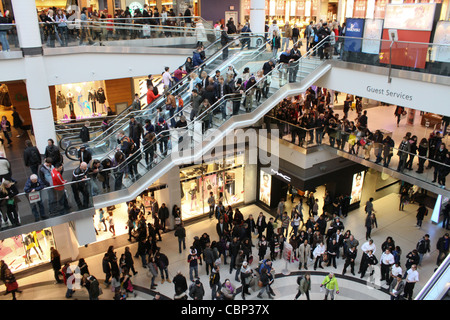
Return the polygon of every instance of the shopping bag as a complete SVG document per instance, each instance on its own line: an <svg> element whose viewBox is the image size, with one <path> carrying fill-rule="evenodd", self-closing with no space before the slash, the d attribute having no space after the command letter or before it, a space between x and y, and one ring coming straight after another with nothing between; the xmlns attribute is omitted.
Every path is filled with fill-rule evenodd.
<svg viewBox="0 0 450 320"><path fill-rule="evenodd" d="M41 200L40 193L38 192L30 192L28 196L29 197L29 201L31 204L34 203L39 202Z"/></svg>
<svg viewBox="0 0 450 320"><path fill-rule="evenodd" d="M231 100L227 100L229 101L226 101L226 115L228 116L232 114L233 112L233 102Z"/></svg>

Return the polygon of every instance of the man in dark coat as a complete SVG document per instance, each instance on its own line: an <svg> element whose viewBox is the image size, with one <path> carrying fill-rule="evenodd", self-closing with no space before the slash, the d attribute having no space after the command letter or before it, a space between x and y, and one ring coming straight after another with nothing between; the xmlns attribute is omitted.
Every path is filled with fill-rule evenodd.
<svg viewBox="0 0 450 320"><path fill-rule="evenodd" d="M166 227L166 221L169 217L169 211L165 204L166 203L162 203L161 207L159 208L158 215L159 220L160 218L161 225L163 232L165 231Z"/></svg>
<svg viewBox="0 0 450 320"><path fill-rule="evenodd" d="M26 147L24 151L23 158L24 158L25 166L30 167L31 170L33 174L37 174L39 165L42 163L42 159L39 150L34 146L33 145L30 140L26 140Z"/></svg>
<svg viewBox="0 0 450 320"><path fill-rule="evenodd" d="M80 138L83 143L90 141L90 135L88 127L89 127L89 122L85 122L82 128L81 129L80 134Z"/></svg>

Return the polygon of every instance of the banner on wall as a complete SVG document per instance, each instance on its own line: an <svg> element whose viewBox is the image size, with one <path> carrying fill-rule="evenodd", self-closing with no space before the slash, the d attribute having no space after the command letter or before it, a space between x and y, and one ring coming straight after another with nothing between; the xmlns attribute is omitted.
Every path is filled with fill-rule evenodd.
<svg viewBox="0 0 450 320"><path fill-rule="evenodd" d="M389 1L387 0L376 0L375 3L375 7L374 18L377 19L384 19L385 15L385 8Z"/></svg>
<svg viewBox="0 0 450 320"><path fill-rule="evenodd" d="M312 0L311 7L311 16L315 16L318 17L320 13L319 12L319 0Z"/></svg>
<svg viewBox="0 0 450 320"><path fill-rule="evenodd" d="M353 18L365 18L366 12L366 0L355 0L354 7Z"/></svg>
<svg viewBox="0 0 450 320"><path fill-rule="evenodd" d="M386 6L384 26L385 29L414 30L421 31L431 31L432 29L436 6L435 4L410 4L394 5L390 4Z"/></svg>
<svg viewBox="0 0 450 320"><path fill-rule="evenodd" d="M364 26L364 19L347 19L346 22L347 27L345 36L347 37L363 38ZM345 51L356 52L361 52L362 43L362 39L352 39L346 38L344 42L344 49Z"/></svg>
<svg viewBox="0 0 450 320"><path fill-rule="evenodd" d="M243 7L244 15L249 16L250 16L250 8L251 0L243 0Z"/></svg>
<svg viewBox="0 0 450 320"><path fill-rule="evenodd" d="M280 16L284 16L285 14L285 1L281 0L277 0L276 3L275 15Z"/></svg>
<svg viewBox="0 0 450 320"><path fill-rule="evenodd" d="M437 24L434 36L433 43L432 54L432 60L437 61L450 63L450 21L439 21ZM438 46L441 45L448 45L446 46Z"/></svg>
<svg viewBox="0 0 450 320"><path fill-rule="evenodd" d="M305 0L297 0L296 7L296 15L299 16L305 16Z"/></svg>
<svg viewBox="0 0 450 320"><path fill-rule="evenodd" d="M379 54L380 50L381 42L380 40L382 36L383 26L383 19L376 19L372 20L366 19L364 25L364 33L363 38L364 38L362 46L362 52L370 54ZM368 39L374 39L372 40L366 40Z"/></svg>

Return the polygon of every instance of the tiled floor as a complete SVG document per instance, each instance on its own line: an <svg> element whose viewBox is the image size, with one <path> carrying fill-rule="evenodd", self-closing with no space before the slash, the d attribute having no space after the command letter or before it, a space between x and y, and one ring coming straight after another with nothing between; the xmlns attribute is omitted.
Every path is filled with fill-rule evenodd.
<svg viewBox="0 0 450 320"><path fill-rule="evenodd" d="M381 245L388 236L392 236L394 240L403 250L401 261L404 264L406 254L414 248L417 242L425 233L429 233L431 238L431 253L425 257L422 265L419 269L420 279L414 290L414 294L418 293L433 273L436 266L437 253L435 247L438 238L444 234L445 230L429 221L429 215L425 220L421 229L415 227L415 214L418 206L412 204L407 206L403 212L396 210L398 199L396 194L391 194L374 202L379 227L373 231L372 236L377 247L376 256L380 257ZM373 283L369 282L367 276L360 281L359 277L348 276L349 272L343 279L341 275L344 261L338 258L337 269L327 267L314 272L311 263L309 269L312 275L312 284L311 299L322 299L324 294L319 291L319 283L329 271L335 272L338 278L340 293L337 299L362 300L386 300L390 297L382 290L388 287L379 282L378 269L373 278ZM53 284L54 280L52 271L49 266L47 271L42 272L18 280L19 284L24 290L18 299L64 299L65 289L64 285ZM296 293L295 281L298 270L298 263L287 263L283 260L279 259L273 263L277 276L273 288L276 294L276 299L292 300ZM163 235L163 242L157 242L169 259L169 274L172 279L179 269L189 280L187 259L188 251L178 254L178 243L172 231ZM132 278L138 295L135 299L151 299L153 293L148 290L150 281L147 270L143 269L139 259L135 259L135 266L138 274ZM363 208L351 212L343 221L346 229L350 229L361 244L365 242L365 230L363 226L365 214ZM216 220L207 219L186 227L188 248L192 243L194 236L207 232L213 240L217 239L215 228ZM103 247L104 251L99 250L96 254L85 258L91 273L103 282L104 276L101 265L101 260L106 249L110 244L119 243L121 239L116 238L105 241ZM160 285L156 288L162 295L171 299L174 294L173 284L167 283L161 284L159 276L156 282ZM204 265L199 267L199 276L205 288L205 299L210 299L211 293ZM234 280L234 272L230 275L228 265L221 268L221 281L229 278L238 289L241 285ZM245 218L250 214L256 215L262 210L254 204L241 209ZM87 292L82 288L74 294L74 299L88 299ZM109 290L104 288L101 299L112 299L112 294ZM260 300L256 296L257 292L250 291L252 295L247 297L248 300ZM137 250L137 243L131 243L130 248L133 253ZM115 249L119 255L124 252L124 245ZM286 266L291 274L287 276L282 275ZM11 296L0 295L0 299L5 300L11 299ZM355 269L358 269L361 256L359 253ZM253 255L257 257L257 249L253 247ZM255 259L251 267L256 267L257 263ZM242 299L239 294L236 299ZM306 299L303 295L300 299Z"/></svg>

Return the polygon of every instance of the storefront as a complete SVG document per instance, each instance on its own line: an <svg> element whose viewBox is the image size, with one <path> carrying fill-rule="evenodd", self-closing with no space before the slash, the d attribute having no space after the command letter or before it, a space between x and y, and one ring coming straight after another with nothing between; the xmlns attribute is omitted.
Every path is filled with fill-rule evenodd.
<svg viewBox="0 0 450 320"><path fill-rule="evenodd" d="M132 103L134 95L134 84L132 78L122 78L109 80L91 81L79 83L74 83L51 86L49 87L55 121L64 121L90 119L107 115L109 111L117 114L127 108Z"/></svg>
<svg viewBox="0 0 450 320"><path fill-rule="evenodd" d="M181 208L183 220L191 219L209 213L209 206L207 201L210 196L210 192L213 192L217 204L220 198L224 207L237 205L244 202L244 153L226 157L225 161L221 164L215 163L206 163L185 167L180 169L181 196Z"/></svg>
<svg viewBox="0 0 450 320"><path fill-rule="evenodd" d="M305 170L280 159L280 167L277 171L272 168L259 167L258 172L258 183L259 187L258 196L259 203L265 208L270 209L275 209L282 198L291 201L292 192L295 197L304 195L309 192L316 192L320 189L321 196L318 197L321 203L323 203L323 195L327 189L332 198L341 196L350 196L350 209L354 209L360 206L366 167L355 163L349 163L349 165L335 170L327 170L318 174L322 169L324 165L322 164L316 168Z"/></svg>
<svg viewBox="0 0 450 320"><path fill-rule="evenodd" d="M52 228L44 228L46 229L30 232L32 233L18 235L13 237L2 240L0 244L0 260L3 260L8 266L13 273L50 262L50 247L56 247Z"/></svg>

